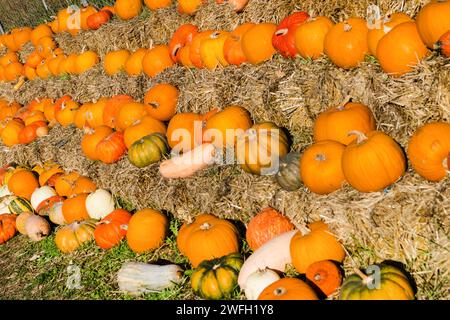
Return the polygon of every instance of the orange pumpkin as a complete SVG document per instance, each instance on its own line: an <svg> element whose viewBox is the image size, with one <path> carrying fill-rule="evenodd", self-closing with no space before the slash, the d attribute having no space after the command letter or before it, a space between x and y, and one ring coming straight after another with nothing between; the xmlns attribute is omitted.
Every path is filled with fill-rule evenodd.
<svg viewBox="0 0 450 320"><path fill-rule="evenodd" d="M109 249L119 244L120 241L126 236L129 222L132 216L128 211L121 209L117 209L109 214L98 223L94 233L94 237L97 244L100 248L105 249Z"/></svg>
<svg viewBox="0 0 450 320"><path fill-rule="evenodd" d="M144 0L145 5L150 9L153 10L157 10L163 8L169 7L172 3L172 0Z"/></svg>
<svg viewBox="0 0 450 320"><path fill-rule="evenodd" d="M108 99L106 98L100 98L98 101L93 103L88 106L85 115L86 120L89 127L94 129L103 125L103 113L105 108L108 101Z"/></svg>
<svg viewBox="0 0 450 320"><path fill-rule="evenodd" d="M356 131L349 133L357 136L357 139L348 145L344 151L342 158L342 167L345 178L351 186L361 192L371 192L380 191L396 182L403 174L406 168L406 160L402 149L393 139L384 133L379 131L373 131L366 134Z"/></svg>
<svg viewBox="0 0 450 320"><path fill-rule="evenodd" d="M38 121L25 126L19 133L18 137L19 141L19 143L23 144L27 144L33 142L37 137L37 129L41 127L46 127L46 122L42 121Z"/></svg>
<svg viewBox="0 0 450 320"><path fill-rule="evenodd" d="M317 221L308 225L310 232L304 235L299 231L292 238L290 244L290 248L292 263L297 271L300 273L305 273L308 267L315 262L325 260L333 260L341 263L345 257L345 251L340 243L333 233L328 228L327 224L321 221Z"/></svg>
<svg viewBox="0 0 450 320"><path fill-rule="evenodd" d="M34 111L30 111L24 118L24 122L26 126L31 124L35 122L41 121L45 122L46 120L44 113L38 110L32 110Z"/></svg>
<svg viewBox="0 0 450 320"><path fill-rule="evenodd" d="M407 153L412 166L417 173L426 179L432 181L439 181L445 178L450 171L450 124L443 122L432 122L421 127L414 133L409 142Z"/></svg>
<svg viewBox="0 0 450 320"><path fill-rule="evenodd" d="M51 37L53 33L51 29L48 25L44 24L41 24L34 28L30 35L30 39L32 43L35 47L38 45L38 42L41 38L46 37Z"/></svg>
<svg viewBox="0 0 450 320"><path fill-rule="evenodd" d="M148 115L145 105L140 103L135 102L131 102L122 105L115 118L115 125L117 130L123 131L134 123L138 120L147 115Z"/></svg>
<svg viewBox="0 0 450 320"><path fill-rule="evenodd" d="M356 130L365 133L375 130L376 126L373 114L369 108L361 103L350 102L337 107L332 107L326 111L321 113L316 120L314 126L314 139L316 142L326 140L333 140L341 143L347 145L356 139L354 135L349 135L349 132Z"/></svg>
<svg viewBox="0 0 450 320"><path fill-rule="evenodd" d="M13 237L16 233L16 215L12 214L4 214L0 215L0 244L4 243Z"/></svg>
<svg viewBox="0 0 450 320"><path fill-rule="evenodd" d="M65 221L69 224L76 221L81 221L89 219L89 216L85 204L88 194L80 194L70 198L64 200L62 206L62 211Z"/></svg>
<svg viewBox="0 0 450 320"><path fill-rule="evenodd" d="M75 64L76 66L75 68L76 74L81 74L94 67L99 61L99 57L96 52L90 51L86 51L77 56Z"/></svg>
<svg viewBox="0 0 450 320"><path fill-rule="evenodd" d="M359 63L364 61L365 57L369 50L367 41L368 29L366 20L359 18L351 18L333 26L326 35L324 41L324 51L335 65L345 69L349 69L358 66Z"/></svg>
<svg viewBox="0 0 450 320"><path fill-rule="evenodd" d="M383 19L379 21L376 21L374 28L369 28L368 37L368 42L369 52L376 57L378 44L380 40L396 26L404 22L412 21L412 19L407 15L403 13L399 12L400 13L395 13L388 15Z"/></svg>
<svg viewBox="0 0 450 320"><path fill-rule="evenodd" d="M264 209L251 219L247 227L246 234L246 239L248 244L251 249L255 251L265 243L281 234L295 229L295 226L291 223L289 219L282 215L281 213L270 207Z"/></svg>
<svg viewBox="0 0 450 320"><path fill-rule="evenodd" d="M133 102L133 98L127 95L116 95L109 99L105 106L104 110L103 111L103 121L104 125L108 126L111 128L115 128L116 124L116 117L122 106L128 103Z"/></svg>
<svg viewBox="0 0 450 320"><path fill-rule="evenodd" d="M284 278L279 280L278 280L271 284L262 291L257 300L319 300L316 294L312 288L302 280L294 278Z"/></svg>
<svg viewBox="0 0 450 320"><path fill-rule="evenodd" d="M325 296L329 296L338 290L342 283L342 274L341 270L335 262L331 260L323 260L311 264L306 270L306 278L317 286L322 292Z"/></svg>
<svg viewBox="0 0 450 320"><path fill-rule="evenodd" d="M298 53L301 57L306 58L316 59L320 57L324 52L324 41L326 35L335 24L328 18L324 16L319 16L317 17L311 17L302 24L296 29L295 36L295 47Z"/></svg>
<svg viewBox="0 0 450 320"><path fill-rule="evenodd" d="M120 50L116 51L109 52L105 55L104 60L104 66L105 72L109 75L114 75L121 71L123 71L125 67L125 65L130 56L130 52L127 50Z"/></svg>
<svg viewBox="0 0 450 320"><path fill-rule="evenodd" d="M238 26L235 30L231 32L229 37L225 41L223 50L224 52L224 57L229 64L239 65L247 61L247 59L242 49L242 36L256 24L249 22Z"/></svg>
<svg viewBox="0 0 450 320"><path fill-rule="evenodd" d="M4 105L4 106L0 108L0 120L3 120L9 117L13 117L19 110L21 107L22 106L15 102L8 105Z"/></svg>
<svg viewBox="0 0 450 320"><path fill-rule="evenodd" d="M58 177L55 181L55 190L59 196L64 196L66 197L71 195L71 192L77 180L80 176L79 173L75 172L72 172L65 174Z"/></svg>
<svg viewBox="0 0 450 320"><path fill-rule="evenodd" d="M75 126L79 129L83 129L88 128L87 113L89 112L90 108L93 104L89 102L82 105L78 109L75 114L74 121Z"/></svg>
<svg viewBox="0 0 450 320"><path fill-rule="evenodd" d="M195 148L198 144L199 146L202 142L202 131L203 123L204 119L202 115L195 113L181 113L175 115L170 121L167 128L167 133L168 143L175 153L176 152L183 153Z"/></svg>
<svg viewBox="0 0 450 320"><path fill-rule="evenodd" d="M103 139L98 143L96 148L97 158L104 163L109 164L119 161L126 152L126 146L124 142L123 134L120 132L114 132L109 135Z"/></svg>
<svg viewBox="0 0 450 320"><path fill-rule="evenodd" d="M171 58L169 49L167 45L159 45L147 51L142 61L143 70L146 75L150 77L154 77L163 71L167 68L171 67L174 63Z"/></svg>
<svg viewBox="0 0 450 320"><path fill-rule="evenodd" d="M109 22L113 14L110 11L106 10L102 10L98 12L93 14L92 14L87 18L86 22L89 29L96 30L100 28L103 25Z"/></svg>
<svg viewBox="0 0 450 320"><path fill-rule="evenodd" d="M165 127L164 123L149 116L145 116L134 123L130 126L125 129L124 134L124 140L126 148L129 149L133 143L139 140L144 137L153 133L160 133L165 135L166 131L166 127Z"/></svg>
<svg viewBox="0 0 450 320"><path fill-rule="evenodd" d="M178 247L181 253L187 257L194 268L198 266L203 261L221 257L239 251L238 232L235 226L227 220L217 218L211 215L201 215L196 217L195 221L190 224L183 224L178 233L177 240Z"/></svg>
<svg viewBox="0 0 450 320"><path fill-rule="evenodd" d="M24 125L22 121L18 119L12 119L9 121L7 121L7 123L3 129L2 128L0 136L3 144L8 147L19 144L20 143L19 136L20 131L24 128Z"/></svg>
<svg viewBox="0 0 450 320"><path fill-rule="evenodd" d="M101 126L95 129L90 129L83 137L81 141L81 146L82 150L86 157L92 160L98 160L96 150L96 148L99 142L112 133L112 128L105 126Z"/></svg>
<svg viewBox="0 0 450 320"><path fill-rule="evenodd" d="M123 20L129 20L137 16L141 13L142 9L142 0L116 0L114 7L115 14L121 18Z"/></svg>
<svg viewBox="0 0 450 320"><path fill-rule="evenodd" d="M209 38L214 32L215 31L209 30L201 32L195 34L189 47L189 59L190 61L195 67L200 68L204 68L203 62L200 54L200 50L201 44L204 40Z"/></svg>
<svg viewBox="0 0 450 320"><path fill-rule="evenodd" d="M447 57L450 57L450 29L449 31L442 35L438 42L436 43L435 47L439 50L441 54Z"/></svg>
<svg viewBox="0 0 450 320"><path fill-rule="evenodd" d="M55 117L59 124L60 124L64 127L66 127L74 123L75 115L79 107L78 103L72 100L66 100L68 101L64 101L60 104L59 108L57 103L57 110L55 113Z"/></svg>
<svg viewBox="0 0 450 320"><path fill-rule="evenodd" d="M28 66L24 66L23 73L24 71L24 76L29 80L31 81L37 78L36 70L33 68ZM1 80L1 71L3 67L0 66L0 82Z"/></svg>
<svg viewBox="0 0 450 320"><path fill-rule="evenodd" d="M415 22L404 22L395 27L380 40L377 49L377 55L376 55L383 70L393 76L400 76L408 72L412 71L412 67L417 64L427 55L428 51L426 47L423 43L419 35L416 24Z"/></svg>
<svg viewBox="0 0 450 320"><path fill-rule="evenodd" d="M26 61L25 66L29 66L30 67L35 68L41 63L43 59L42 58L36 50L29 55Z"/></svg>
<svg viewBox="0 0 450 320"><path fill-rule="evenodd" d="M26 28L14 29L12 30L11 34L13 35L13 39L15 46L18 50L21 50L24 44L31 40L30 39L32 29L28 27L24 27Z"/></svg>
<svg viewBox="0 0 450 320"><path fill-rule="evenodd" d="M244 132L252 126L252 121L249 113L245 108L234 105L225 108L225 109L211 116L205 123L203 136L204 142L212 143L218 148L223 148L229 146L234 146L239 136L243 136Z"/></svg>
<svg viewBox="0 0 450 320"><path fill-rule="evenodd" d="M79 57L75 54L70 54L63 60L59 63L58 70L58 74L65 74L63 73L70 74L75 74L76 72L76 67L77 57Z"/></svg>
<svg viewBox="0 0 450 320"><path fill-rule="evenodd" d="M125 64L124 69L127 74L131 76L137 76L141 74L143 70L143 66L142 62L148 50L144 48L141 48L132 53L129 57Z"/></svg>
<svg viewBox="0 0 450 320"><path fill-rule="evenodd" d="M90 5L86 5L88 6L81 8L80 13L80 23L81 29L86 30L90 29L88 25L88 18L92 15L93 15L97 13L97 9L94 7Z"/></svg>
<svg viewBox="0 0 450 320"><path fill-rule="evenodd" d="M224 56L224 44L226 40L229 36L229 32L225 31L215 31L207 38L202 41L200 45L200 56L202 60L203 65L208 69L213 70L220 65L224 67L229 65Z"/></svg>
<svg viewBox="0 0 450 320"><path fill-rule="evenodd" d="M296 12L288 16L281 21L278 26L272 38L272 43L275 49L279 51L281 55L287 58L294 58L297 54L297 50L295 44L295 34L300 25L301 27L309 17L308 13L301 11L303 12Z"/></svg>
<svg viewBox="0 0 450 320"><path fill-rule="evenodd" d="M52 54L54 49L56 49L57 45L55 41L50 37L46 36L47 37L43 37L38 40L38 45L36 48L37 52L41 55L42 58L46 58Z"/></svg>
<svg viewBox="0 0 450 320"><path fill-rule="evenodd" d="M169 222L167 217L160 212L150 209L142 209L144 210L137 211L131 218L129 222L126 237L128 245L135 253L142 253L147 251L151 251L158 248L162 243L167 233Z"/></svg>
<svg viewBox="0 0 450 320"><path fill-rule="evenodd" d="M180 53L183 48L188 45L192 42L193 38L198 32L198 28L191 24L183 24L176 30L171 39L168 46L169 48L170 55L173 61L177 63L181 62Z"/></svg>
<svg viewBox="0 0 450 320"><path fill-rule="evenodd" d="M430 2L421 8L417 16L416 20L418 31L422 40L428 47L428 48L433 49L434 45L442 35L450 29L450 1L446 0L431 0Z"/></svg>
<svg viewBox="0 0 450 320"><path fill-rule="evenodd" d="M176 114L176 110L179 94L178 88L166 83L162 83L154 86L147 92L144 98L144 104L146 108L148 115L158 120L163 121L168 121Z"/></svg>
<svg viewBox="0 0 450 320"><path fill-rule="evenodd" d="M270 60L276 51L272 43L272 38L277 28L276 24L270 23L262 23L256 25L251 28L243 35L241 45L242 43L242 49L248 61L253 64L258 64L265 61Z"/></svg>
<svg viewBox="0 0 450 320"><path fill-rule="evenodd" d="M78 249L81 245L90 241L95 237L93 236L95 228L95 220L86 220L84 221L76 221L59 229L56 233L55 239L55 243L59 250L64 253L68 253Z"/></svg>
<svg viewBox="0 0 450 320"><path fill-rule="evenodd" d="M178 11L181 13L192 15L196 12L201 5L205 3L206 0L178 0Z"/></svg>
<svg viewBox="0 0 450 320"><path fill-rule="evenodd" d="M71 186L70 193L69 191L69 196L74 196L82 194L88 194L93 192L97 190L97 186L96 185L90 178L83 176L78 176Z"/></svg>
<svg viewBox="0 0 450 320"><path fill-rule="evenodd" d="M20 78L19 77L23 75L23 65L19 62L12 62L14 63L10 63L7 67L4 68L4 75L5 79L7 82L11 82L16 80Z"/></svg>
<svg viewBox="0 0 450 320"><path fill-rule="evenodd" d="M7 182L8 188L14 195L24 198L30 201L32 193L39 187L39 183L37 178L33 172L28 170L22 170L18 171L11 176Z"/></svg>
<svg viewBox="0 0 450 320"><path fill-rule="evenodd" d="M300 175L306 187L312 192L323 195L333 192L341 188L345 180L341 164L342 155L345 149L345 145L335 141L325 140L316 143L306 149L303 154L300 161Z"/></svg>

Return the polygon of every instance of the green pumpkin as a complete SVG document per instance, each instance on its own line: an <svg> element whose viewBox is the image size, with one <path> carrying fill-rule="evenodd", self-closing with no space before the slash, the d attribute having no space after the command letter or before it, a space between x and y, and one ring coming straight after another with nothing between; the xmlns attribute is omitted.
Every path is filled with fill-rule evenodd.
<svg viewBox="0 0 450 320"><path fill-rule="evenodd" d="M389 264L383 263L379 265L373 265L369 276L358 270L357 273L352 275L345 279L344 283L341 288L340 295L340 300L414 300L414 291L408 277L403 271L396 267ZM379 275L379 281L374 279Z"/></svg>
<svg viewBox="0 0 450 320"><path fill-rule="evenodd" d="M159 133L154 133L149 135L148 135L133 143L128 151L128 159L133 165L137 167L142 168L159 161L169 152L169 148L166 137Z"/></svg>
<svg viewBox="0 0 450 320"><path fill-rule="evenodd" d="M15 197L9 202L8 209L9 209L11 213L18 215L24 212L34 212L34 211L31 204L27 199L20 197Z"/></svg>
<svg viewBox="0 0 450 320"><path fill-rule="evenodd" d="M302 182L300 174L300 164L299 166L301 155L297 152L290 152L284 157L280 161L280 168L278 172L275 177L277 182L282 189L289 191L294 191L298 189L302 186Z"/></svg>
<svg viewBox="0 0 450 320"><path fill-rule="evenodd" d="M243 264L243 257L238 253L232 253L232 254L216 259L203 261L195 270L191 276L191 286L196 294L205 299L221 299L229 297L233 292L237 286L237 281L240 270Z"/></svg>

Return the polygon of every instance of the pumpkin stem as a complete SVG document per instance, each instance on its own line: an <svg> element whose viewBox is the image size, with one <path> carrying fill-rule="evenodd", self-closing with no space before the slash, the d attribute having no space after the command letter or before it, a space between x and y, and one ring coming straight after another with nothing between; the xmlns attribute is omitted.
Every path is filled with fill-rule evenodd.
<svg viewBox="0 0 450 320"><path fill-rule="evenodd" d="M316 273L314 276L314 280L316 281L320 281L322 278L320 273Z"/></svg>
<svg viewBox="0 0 450 320"><path fill-rule="evenodd" d="M283 287L280 287L276 288L273 292L275 296L280 296L286 293L287 290Z"/></svg>
<svg viewBox="0 0 450 320"><path fill-rule="evenodd" d="M283 36L287 34L289 30L286 28L282 28L284 29L281 29L275 32L275 35L278 36Z"/></svg>
<svg viewBox="0 0 450 320"><path fill-rule="evenodd" d="M368 283L372 281L371 277L370 277L365 274L360 270L358 268L354 268L354 272L362 279L363 283L367 284Z"/></svg>
<svg viewBox="0 0 450 320"><path fill-rule="evenodd" d="M159 107L159 104L156 102L150 102L149 104L152 108L156 108L155 109Z"/></svg>
<svg viewBox="0 0 450 320"><path fill-rule="evenodd" d="M347 32L351 31L352 30L352 26L346 22L344 24L344 31Z"/></svg>
<svg viewBox="0 0 450 320"><path fill-rule="evenodd" d="M202 230L209 230L211 228L211 224L210 224L207 222L206 222L204 223L200 226L201 231Z"/></svg>
<svg viewBox="0 0 450 320"><path fill-rule="evenodd" d="M175 56L179 53L178 52L181 48L182 46L179 44L175 45L175 46L172 52L172 56L176 57Z"/></svg>
<svg viewBox="0 0 450 320"><path fill-rule="evenodd" d="M212 39L216 39L220 36L221 32L217 31L217 32L212 33L210 37Z"/></svg>
<svg viewBox="0 0 450 320"><path fill-rule="evenodd" d="M368 140L367 136L363 133L359 131L356 130L348 132L348 136L355 135L357 136L357 144L360 144L365 141Z"/></svg>
<svg viewBox="0 0 450 320"><path fill-rule="evenodd" d="M316 161L324 161L326 160L326 156L325 155L321 153L322 154L317 154L315 158Z"/></svg>

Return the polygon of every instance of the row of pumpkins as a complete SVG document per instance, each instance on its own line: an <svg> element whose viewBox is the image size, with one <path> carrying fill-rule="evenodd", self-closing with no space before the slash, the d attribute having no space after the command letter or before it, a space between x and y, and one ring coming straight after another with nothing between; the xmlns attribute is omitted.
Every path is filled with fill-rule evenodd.
<svg viewBox="0 0 450 320"><path fill-rule="evenodd" d="M184 223L177 232L177 245L179 252L187 258L193 269L190 281L193 291L204 299L222 299L230 297L239 286L248 299L290 299L314 300L332 295L340 288L340 299L414 299L415 294L408 274L397 267L386 264L379 265L381 281L380 286L374 289L370 287L371 277L358 270L344 281L341 265L346 255L344 248L322 220L310 223L307 231L300 231L284 216L273 208L266 208L251 219L247 227L245 238L253 254L244 260L240 246L241 236L233 222L207 214L198 215L189 223ZM55 163L47 163L42 166L36 166L31 170L24 167L5 166L1 169L0 244L10 240L17 231L28 236L33 241L40 241L51 233L51 223L57 225L55 239L56 246L62 253L69 253L94 240L99 247L106 250L118 245L123 239L136 254L152 251L161 246L168 234L169 219L163 213L150 209L139 210L133 214L123 209L116 208L114 198L108 191L99 188L88 178L74 172L66 173ZM117 279L120 289L132 294L164 289L180 282L180 267L175 265L162 266L142 264L125 264L118 273ZM290 264L307 280L280 276Z"/></svg>
<svg viewBox="0 0 450 320"><path fill-rule="evenodd" d="M427 48L431 49L440 48L443 54L448 56L450 49L450 1L432 1L421 9L415 21L403 13L394 13L377 22L369 29L367 20L360 18L351 18L336 24L325 16L311 17L305 12L296 12L282 20L278 26L272 23L244 23L231 32L220 30L209 30L201 31L193 24L184 24L174 33L168 45L158 45L150 49L142 48L132 52L128 50L120 50L107 53L103 60L104 71L109 75L124 71L131 76L136 76L144 72L147 76L153 77L177 63L186 67L207 68L212 70L220 66L239 65L245 62L257 64L271 59L276 52L287 58L293 58L299 55L304 58L315 59L325 53L333 63L342 68L348 69L356 67L370 54L376 57L384 71L394 76L399 76L412 70L413 66L430 53ZM28 28L16 29L0 38L0 45L8 47L10 51L0 59L0 81L14 81L24 76L31 80L39 77L44 79L65 74L81 74L95 66L100 60L98 54L92 51L86 51L79 54L65 55L52 38L53 32L67 32L67 21L71 14L70 9L64 9L58 14L58 18L49 25L43 24L34 29ZM99 15L110 17L116 11L121 18L121 1L117 1L115 8L108 7L98 11L92 6L80 9L81 29L98 28L88 19ZM22 66L15 51L20 49L28 40L34 44L35 50ZM75 35L80 29L75 29Z"/></svg>
<svg viewBox="0 0 450 320"><path fill-rule="evenodd" d="M134 165L141 168L160 161L160 174L166 178L185 178L217 162L221 150L232 151L236 162L247 172L258 175L276 175L277 182L283 189L291 191L299 189L303 185L316 194L328 194L339 189L347 182L356 189L362 192L380 191L396 182L405 172L407 163L403 148L385 133L376 130L375 118L370 108L360 103L346 102L339 106L330 108L319 115L314 124L314 143L302 153L290 152L290 140L285 130L270 122L253 123L250 113L245 108L235 105L226 107L222 110L214 109L205 114L189 113L176 113L179 93L177 87L163 83L150 88L144 98L144 103L138 103L129 96L120 95L80 105L67 95L57 100L47 99L36 99L23 109L16 103L8 104L0 99L0 137L4 145L9 146L20 143L30 143L42 133L48 134L48 127L58 123L63 126L74 125L84 131L80 147L87 158L108 163L118 162L128 151L128 159ZM407 150L407 155L414 170L429 181L440 181L449 173L450 141L450 124L443 122L434 122L423 126L411 137ZM172 157L166 160L171 149Z"/></svg>

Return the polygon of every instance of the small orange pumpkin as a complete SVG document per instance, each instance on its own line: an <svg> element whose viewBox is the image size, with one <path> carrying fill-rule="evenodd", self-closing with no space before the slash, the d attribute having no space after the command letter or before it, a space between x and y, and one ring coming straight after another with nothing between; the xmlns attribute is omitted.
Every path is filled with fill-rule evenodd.
<svg viewBox="0 0 450 320"><path fill-rule="evenodd" d="M104 60L104 68L106 73L111 76L116 74L121 71L125 70L125 65L130 56L130 52L127 50L119 50L115 51L109 52L105 55Z"/></svg>
<svg viewBox="0 0 450 320"><path fill-rule="evenodd" d="M306 270L306 278L313 283L322 291L325 296L329 296L338 290L342 283L342 274L341 270L335 262L331 260L323 260L312 263Z"/></svg>
<svg viewBox="0 0 450 320"><path fill-rule="evenodd" d="M35 174L31 171L27 170L21 170L16 172L11 176L7 182L8 188L14 195L24 198L30 201L31 200L31 196L35 189L39 187L39 183L37 178Z"/></svg>
<svg viewBox="0 0 450 320"><path fill-rule="evenodd" d="M128 211L121 209L117 209L109 214L98 223L94 233L94 237L97 244L100 248L105 249L109 249L119 244L120 241L126 236L128 228L128 224L132 216Z"/></svg>
<svg viewBox="0 0 450 320"><path fill-rule="evenodd" d="M75 64L76 65L75 70L76 70L76 74L81 74L92 68L99 62L99 58L98 54L92 51L86 51L77 56Z"/></svg>
<svg viewBox="0 0 450 320"><path fill-rule="evenodd" d="M193 38L198 32L198 28L191 24L183 24L176 30L171 39L168 46L169 48L170 55L172 59L175 63L181 62L179 56L181 52L180 50L191 43Z"/></svg>
<svg viewBox="0 0 450 320"><path fill-rule="evenodd" d="M97 155L96 148L99 142L109 135L113 132L111 128L106 126L101 126L95 129L89 129L83 137L81 141L81 146L82 150L86 157L92 160L98 160Z"/></svg>
<svg viewBox="0 0 450 320"><path fill-rule="evenodd" d="M249 22L238 26L234 31L232 31L225 41L223 50L224 52L224 57L229 64L239 65L247 61L247 59L242 49L242 36L256 24Z"/></svg>
<svg viewBox="0 0 450 320"><path fill-rule="evenodd" d="M116 0L114 6L114 10L116 15L120 17L123 20L129 20L137 16L141 13L142 9L142 0Z"/></svg>
<svg viewBox="0 0 450 320"><path fill-rule="evenodd" d="M324 16L320 16L316 17L311 17L302 24L296 29L295 36L295 47L299 55L306 59L307 58L316 59L320 57L324 52L324 40L326 35L333 26L334 24L330 19Z"/></svg>
<svg viewBox="0 0 450 320"><path fill-rule="evenodd" d="M284 278L274 282L263 290L259 296L257 300L319 300L316 294L312 288L308 284L303 281L299 279L293 278Z"/></svg>
<svg viewBox="0 0 450 320"><path fill-rule="evenodd" d="M89 194L81 194L67 199L63 201L62 210L65 221L69 224L76 221L81 221L89 219L89 216L85 206L86 199Z"/></svg>
<svg viewBox="0 0 450 320"><path fill-rule="evenodd" d="M148 50L144 48L140 48L132 53L129 57L124 66L124 69L127 74L131 76L137 76L141 74L143 70L143 66L142 62Z"/></svg>
<svg viewBox="0 0 450 320"><path fill-rule="evenodd" d="M274 47L278 50L283 57L290 58L294 58L297 54L297 50L295 46L295 34L300 25L301 27L309 17L308 13L301 11L303 12L296 12L288 16L281 21L278 26L272 38L272 43Z"/></svg>
<svg viewBox="0 0 450 320"><path fill-rule="evenodd" d="M265 61L270 60L276 51L272 43L272 38L277 28L276 24L270 23L260 23L262 24L257 24L244 33L242 40L242 49L248 61L253 64L258 64Z"/></svg>
<svg viewBox="0 0 450 320"><path fill-rule="evenodd" d="M139 140L144 137L153 133L160 133L165 135L166 131L166 128L164 123L149 116L145 116L137 121L127 128L125 129L124 134L124 140L126 148L129 149L133 143Z"/></svg>
<svg viewBox="0 0 450 320"><path fill-rule="evenodd" d="M147 115L148 115L145 105L140 103L135 102L131 102L122 105L115 118L115 125L117 130L123 131L134 123L138 120Z"/></svg>
<svg viewBox="0 0 450 320"><path fill-rule="evenodd" d="M166 83L155 85L155 86L148 90L144 98L144 104L146 108L148 115L158 120L163 121L168 121L176 114L176 110L179 94L178 88Z"/></svg>
<svg viewBox="0 0 450 320"><path fill-rule="evenodd" d="M114 132L109 135L103 139L98 143L96 148L97 158L104 163L109 164L119 161L126 152L126 146L124 142L124 138L122 132Z"/></svg>
<svg viewBox="0 0 450 320"><path fill-rule="evenodd" d="M118 95L114 96L108 100L103 111L103 124L111 128L115 128L116 126L116 117L122 106L128 103L133 102L133 98L127 95Z"/></svg>
<svg viewBox="0 0 450 320"><path fill-rule="evenodd" d="M142 61L143 70L146 75L150 77L154 77L166 69L174 65L174 63L171 58L169 49L167 45L159 45L147 51Z"/></svg>

